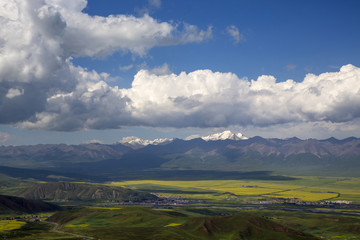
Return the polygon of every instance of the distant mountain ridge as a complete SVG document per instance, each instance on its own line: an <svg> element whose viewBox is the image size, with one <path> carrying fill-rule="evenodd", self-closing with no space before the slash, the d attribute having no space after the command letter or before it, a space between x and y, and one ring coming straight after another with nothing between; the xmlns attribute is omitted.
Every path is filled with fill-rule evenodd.
<svg viewBox="0 0 360 240"><path fill-rule="evenodd" d="M132 136L128 137L124 137L120 142L121 144L132 147L133 148L140 148L149 145L162 145L167 144L175 140L174 138L159 138L152 140L143 139L138 137ZM190 140L196 138L200 138L206 141L230 140L244 140L249 139L241 134L243 133L234 133L229 130L225 130L225 131L218 133L211 134L207 136L197 136L199 135L191 136L190 136L185 139Z"/></svg>
<svg viewBox="0 0 360 240"><path fill-rule="evenodd" d="M55 167L67 162L70 163L84 162L99 161L112 158L119 158L126 153L132 151L133 149L127 146L120 144L113 144L109 145L103 144L93 143L91 144L70 145L64 144L42 144L34 145L12 146L0 146L0 166L24 167L27 168L32 165L36 165L36 168L47 167Z"/></svg>
<svg viewBox="0 0 360 240"><path fill-rule="evenodd" d="M340 140L333 138L321 140L312 139L302 140L296 137L285 139L254 137L247 139L239 133L235 134L229 131L225 131L221 133L214 134L201 138L194 138L190 140L175 139L167 140L158 140L156 143L138 146L125 146L123 142L110 145L100 144L72 145L59 144L10 147L0 147L0 166L6 166L20 168L44 169L66 173L78 173L78 169L82 169L81 173L85 175L101 176L105 174L116 176L121 172L126 173L126 171L165 170L240 171L272 171L282 174L330 174L338 176L360 176L360 139L353 137ZM136 143L138 139L133 138Z"/></svg>

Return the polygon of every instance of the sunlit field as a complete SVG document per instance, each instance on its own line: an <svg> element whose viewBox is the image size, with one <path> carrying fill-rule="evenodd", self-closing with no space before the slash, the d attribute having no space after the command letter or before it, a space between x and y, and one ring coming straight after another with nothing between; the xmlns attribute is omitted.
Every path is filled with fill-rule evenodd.
<svg viewBox="0 0 360 240"><path fill-rule="evenodd" d="M304 190L305 191L299 190L289 190L271 194L264 194L264 196L276 198L280 198L297 199L308 201L318 201L325 200L334 199L338 197L338 193L320 192L311 192Z"/></svg>
<svg viewBox="0 0 360 240"><path fill-rule="evenodd" d="M21 228L22 226L26 224L24 221L10 220L0 220L0 232L3 231L8 231Z"/></svg>
<svg viewBox="0 0 360 240"><path fill-rule="evenodd" d="M87 227L90 225L88 224L75 224L77 225L73 224L68 224L66 225L65 226L65 227L70 228L82 228Z"/></svg>
<svg viewBox="0 0 360 240"><path fill-rule="evenodd" d="M108 183L113 186L121 186L140 190L149 191L158 194L197 199L212 200L238 199L239 200L270 199L274 198L283 199L294 199L304 201L341 200L351 201L355 203L360 203L360 180L356 178L312 177L296 177L298 180L284 181L239 180L215 180L193 181L175 181L147 180L114 182Z"/></svg>

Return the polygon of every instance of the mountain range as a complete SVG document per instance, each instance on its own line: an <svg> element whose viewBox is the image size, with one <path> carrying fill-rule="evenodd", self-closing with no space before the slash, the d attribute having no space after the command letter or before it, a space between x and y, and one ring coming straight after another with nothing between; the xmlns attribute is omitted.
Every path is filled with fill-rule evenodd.
<svg viewBox="0 0 360 240"><path fill-rule="evenodd" d="M121 143L111 144L82 144L78 145L50 144L27 146L0 146L0 166L4 166L16 168L39 169L64 173L80 173L90 175L124 176L135 172L149 173L156 171L161 173L179 171L211 171L232 172L269 171L279 174L304 175L360 176L360 139L353 137L340 140L333 138L322 140L311 139L303 140L298 138L280 139L273 138L267 139L260 137L245 138L241 133L233 133L229 131L188 140L178 139L159 139L151 141L142 141L133 137L124 139Z"/></svg>
<svg viewBox="0 0 360 240"><path fill-rule="evenodd" d="M133 136L129 136L131 137L124 137L120 142L120 143L133 148L140 148L149 145L163 145L171 142L175 140L174 138L159 138L152 140L143 139ZM244 140L249 139L241 134L243 133L234 133L228 130L225 130L225 131L218 133L211 134L207 136L205 136L193 135L186 138L186 140L191 140L196 138L200 138L206 141L230 140Z"/></svg>

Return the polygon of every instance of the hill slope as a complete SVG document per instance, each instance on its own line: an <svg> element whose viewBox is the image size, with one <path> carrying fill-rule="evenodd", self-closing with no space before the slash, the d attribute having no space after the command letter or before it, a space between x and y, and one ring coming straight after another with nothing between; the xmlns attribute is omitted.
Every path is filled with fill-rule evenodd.
<svg viewBox="0 0 360 240"><path fill-rule="evenodd" d="M38 184L23 192L21 196L26 198L33 199L53 200L62 201L68 200L81 201L140 201L150 199L156 199L156 196L150 194L137 191L120 187L111 187L103 185L95 184L76 183L62 182L55 182L53 183L48 183Z"/></svg>
<svg viewBox="0 0 360 240"><path fill-rule="evenodd" d="M39 200L32 200L19 197L0 195L0 213L8 213L12 212L21 213L25 212L28 213L43 212L52 211L56 211L61 209L59 206L41 201Z"/></svg>
<svg viewBox="0 0 360 240"><path fill-rule="evenodd" d="M251 214L241 214L230 216L200 217L192 217L176 211L157 211L149 209L131 207L133 208L115 209L79 209L68 211L59 212L52 216L49 220L60 224L61 231L70 231L77 234L81 234L85 233L98 239L139 239L143 240L152 239L200 239L266 239L299 239L310 240L318 238L293 230L271 221ZM70 227L68 226L83 226L81 227Z"/></svg>
<svg viewBox="0 0 360 240"><path fill-rule="evenodd" d="M249 214L237 214L239 215L227 216L222 216L204 217L194 218L188 221L183 227L199 236L201 236L206 239L221 239L226 236L231 236L231 239L310 239L316 239L316 238L298 231L285 227L281 225L257 216Z"/></svg>

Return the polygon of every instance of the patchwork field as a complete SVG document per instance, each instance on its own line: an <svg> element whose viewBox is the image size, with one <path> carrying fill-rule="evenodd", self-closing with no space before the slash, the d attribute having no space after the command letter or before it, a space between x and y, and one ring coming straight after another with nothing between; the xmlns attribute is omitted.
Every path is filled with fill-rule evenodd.
<svg viewBox="0 0 360 240"><path fill-rule="evenodd" d="M340 200L351 201L354 203L360 203L360 178L354 178L317 177L296 177L296 180L271 181L253 180L213 180L191 181L173 181L151 180L126 181L120 182L112 182L108 185L117 186L122 186L134 189L152 192L157 194L197 199L212 200L235 200L247 202L257 200L271 200L272 198L285 199L292 199L304 201Z"/></svg>

